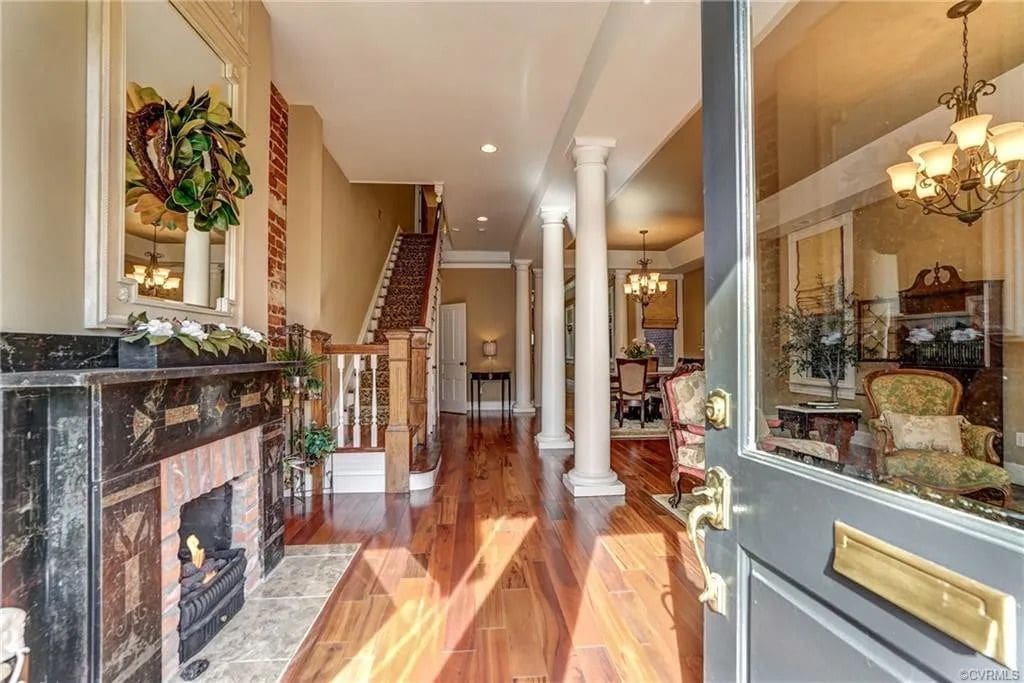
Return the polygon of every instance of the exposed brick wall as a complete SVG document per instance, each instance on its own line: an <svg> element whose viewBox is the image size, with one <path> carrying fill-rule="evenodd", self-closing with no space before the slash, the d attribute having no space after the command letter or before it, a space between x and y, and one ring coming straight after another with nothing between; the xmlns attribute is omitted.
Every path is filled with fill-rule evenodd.
<svg viewBox="0 0 1024 683"><path fill-rule="evenodd" d="M268 267L268 329L271 345L275 348L283 348L286 344L286 260L288 137L288 104L274 84L271 85L269 164Z"/></svg>

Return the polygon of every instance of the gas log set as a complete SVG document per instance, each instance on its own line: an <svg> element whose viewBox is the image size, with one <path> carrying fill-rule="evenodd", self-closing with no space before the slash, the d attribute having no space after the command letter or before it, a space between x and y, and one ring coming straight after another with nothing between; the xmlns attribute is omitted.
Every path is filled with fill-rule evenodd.
<svg viewBox="0 0 1024 683"><path fill-rule="evenodd" d="M182 664L200 651L243 606L246 561L245 548L231 548L231 484L226 484L182 506L180 533L182 544L178 554L181 564L180 584L181 588L179 626L179 657Z"/></svg>

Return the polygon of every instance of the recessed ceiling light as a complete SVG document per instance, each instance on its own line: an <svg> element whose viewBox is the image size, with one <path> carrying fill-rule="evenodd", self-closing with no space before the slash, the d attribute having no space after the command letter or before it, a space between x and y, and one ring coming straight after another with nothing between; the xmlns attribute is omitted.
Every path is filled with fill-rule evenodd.
<svg viewBox="0 0 1024 683"><path fill-rule="evenodd" d="M486 231L486 228L484 227L478 227L477 230L478 232L482 233Z"/></svg>
<svg viewBox="0 0 1024 683"><path fill-rule="evenodd" d="M460 232L462 228L454 227L450 229L455 232Z"/></svg>
<svg viewBox="0 0 1024 683"><path fill-rule="evenodd" d="M490 143L486 143L480 147L482 152L489 154L495 153L499 148L495 145Z"/></svg>
<svg viewBox="0 0 1024 683"><path fill-rule="evenodd" d="M478 216L476 220L479 222L483 223L488 221L488 217L486 216Z"/></svg>

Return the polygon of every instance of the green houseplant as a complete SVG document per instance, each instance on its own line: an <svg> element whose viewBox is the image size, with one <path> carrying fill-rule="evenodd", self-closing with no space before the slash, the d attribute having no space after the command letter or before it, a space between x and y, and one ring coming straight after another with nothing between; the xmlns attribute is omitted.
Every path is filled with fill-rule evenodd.
<svg viewBox="0 0 1024 683"><path fill-rule="evenodd" d="M306 462L311 465L321 464L327 455L335 450L336 444L334 433L332 429L327 426L319 427L314 423L305 430L303 439Z"/></svg>
<svg viewBox="0 0 1024 683"><path fill-rule="evenodd" d="M808 377L824 378L828 383L831 401L838 402L838 388L848 368L859 365L857 325L855 315L856 295L846 295L842 279L835 285L826 285L819 276L820 294L815 305L810 307L790 306L779 310L775 322L776 330L784 339L776 366L780 377L795 373Z"/></svg>
<svg viewBox="0 0 1024 683"><path fill-rule="evenodd" d="M216 90L212 89L197 96L194 87L188 97L173 105L164 99L153 89L133 82L128 85L127 104L126 207L134 209L143 224L172 229L194 228L203 232L214 230L224 231L239 224L239 200L251 194L250 168L243 152L245 133L233 120L230 105L219 100Z"/></svg>

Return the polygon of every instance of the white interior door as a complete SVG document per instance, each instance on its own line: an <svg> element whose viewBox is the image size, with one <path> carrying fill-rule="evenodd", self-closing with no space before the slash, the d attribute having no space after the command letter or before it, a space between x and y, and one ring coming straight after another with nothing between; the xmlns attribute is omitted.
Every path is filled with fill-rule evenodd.
<svg viewBox="0 0 1024 683"><path fill-rule="evenodd" d="M440 340L441 373L440 394L440 410L444 412L465 413L467 409L466 326L466 303L455 303L441 305Z"/></svg>

